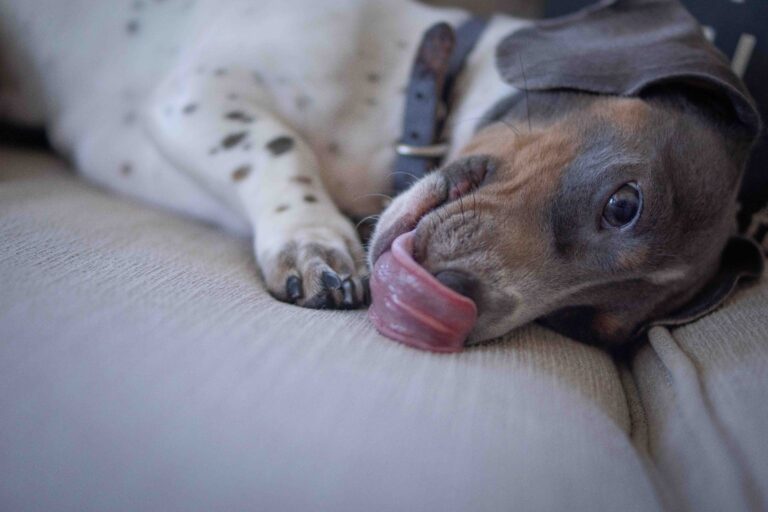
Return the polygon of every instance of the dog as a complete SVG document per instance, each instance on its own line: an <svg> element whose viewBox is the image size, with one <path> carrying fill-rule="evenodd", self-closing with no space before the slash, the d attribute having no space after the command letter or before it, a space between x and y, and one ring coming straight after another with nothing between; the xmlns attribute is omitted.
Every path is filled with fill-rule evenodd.
<svg viewBox="0 0 768 512"><path fill-rule="evenodd" d="M446 350L494 338L536 319L567 331L579 312L574 336L609 345L631 340L651 322L683 308L717 274L727 242L736 232L737 191L749 152L761 126L754 101L721 54L701 35L701 28L677 1L668 0L609 0L568 17L537 23L500 15L490 19L457 78L444 131L448 147L444 165L420 179L391 202L392 171L413 60L424 33L439 22L458 27L469 16L462 10L430 7L406 0L118 0L0 0L3 58L7 78L0 101L5 119L46 125L53 147L71 159L82 176L104 187L215 224L233 232L253 236L255 256L267 290L279 300L310 308L358 308L366 302L365 276L372 270L373 320L382 331L403 341L424 335L418 347ZM367 255L351 219L379 216ZM442 345L432 330L460 330L460 338Z"/></svg>

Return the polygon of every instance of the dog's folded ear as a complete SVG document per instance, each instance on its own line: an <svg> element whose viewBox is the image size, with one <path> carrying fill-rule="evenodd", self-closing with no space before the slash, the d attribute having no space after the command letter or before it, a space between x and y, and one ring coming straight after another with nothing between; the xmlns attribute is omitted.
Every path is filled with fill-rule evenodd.
<svg viewBox="0 0 768 512"><path fill-rule="evenodd" d="M723 253L720 266L718 272L699 293L682 308L662 318L654 320L641 328L642 332L653 326L661 325L670 327L684 325L699 319L720 307L730 296L740 281L759 278L763 274L764 264L764 254L762 249L753 239L740 236L733 236L729 241Z"/></svg>
<svg viewBox="0 0 768 512"><path fill-rule="evenodd" d="M585 343L602 345L618 352L635 345L631 341L642 340L650 328L655 326L678 327L691 323L715 311L727 301L741 281L756 280L762 275L764 264L764 256L762 248L750 238L735 235L729 241L723 253L720 266L716 275L690 300L682 308L660 317L643 319L644 311L633 308L607 312L593 306L581 306L565 308L538 320L542 324L561 334ZM622 325L614 326L616 331L622 334L624 340L609 336L601 330L605 323L599 319L609 318L620 321Z"/></svg>
<svg viewBox="0 0 768 512"><path fill-rule="evenodd" d="M746 137L755 138L760 131L760 118L754 101L741 80L731 71L728 60L704 36L701 27L677 0L605 0L595 5L564 17L543 21L509 35L497 47L497 66L503 79L518 88L532 90L553 90L562 89L623 96L639 96L658 86L670 86L704 93L713 107L730 115L736 126L744 127Z"/></svg>

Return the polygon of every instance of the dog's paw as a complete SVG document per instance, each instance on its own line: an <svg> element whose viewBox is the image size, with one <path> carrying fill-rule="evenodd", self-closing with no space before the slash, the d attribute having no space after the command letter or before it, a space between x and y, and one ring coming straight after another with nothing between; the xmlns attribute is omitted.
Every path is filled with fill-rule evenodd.
<svg viewBox="0 0 768 512"><path fill-rule="evenodd" d="M361 244L353 231L322 226L300 228L269 250L259 252L259 264L269 292L279 300L314 309L355 309L369 302L369 297L364 254Z"/></svg>

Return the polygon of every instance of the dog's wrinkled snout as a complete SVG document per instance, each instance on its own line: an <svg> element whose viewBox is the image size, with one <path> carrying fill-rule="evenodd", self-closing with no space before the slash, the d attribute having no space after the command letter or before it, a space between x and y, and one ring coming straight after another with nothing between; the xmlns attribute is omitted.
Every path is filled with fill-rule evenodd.
<svg viewBox="0 0 768 512"><path fill-rule="evenodd" d="M475 155L462 158L453 162L444 168L442 172L449 184L448 200L455 200L467 194L471 191L478 188L494 173L497 164L494 158L486 155Z"/></svg>
<svg viewBox="0 0 768 512"><path fill-rule="evenodd" d="M474 300L479 283L475 278L462 271L451 269L436 272L434 275L437 280L445 286L465 297Z"/></svg>

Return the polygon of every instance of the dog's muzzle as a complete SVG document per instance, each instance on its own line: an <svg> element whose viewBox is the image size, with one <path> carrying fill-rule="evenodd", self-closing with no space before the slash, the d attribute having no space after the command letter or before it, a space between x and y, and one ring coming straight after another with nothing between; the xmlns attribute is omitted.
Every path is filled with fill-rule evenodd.
<svg viewBox="0 0 768 512"><path fill-rule="evenodd" d="M477 309L474 302L445 284L418 264L413 257L414 231L409 231L398 236L392 244L391 249L383 253L375 263L370 280L372 300L369 317L382 334L413 347L438 352L456 352L462 350L465 341L477 321Z"/></svg>

